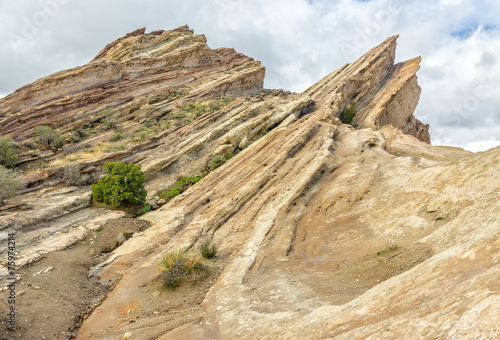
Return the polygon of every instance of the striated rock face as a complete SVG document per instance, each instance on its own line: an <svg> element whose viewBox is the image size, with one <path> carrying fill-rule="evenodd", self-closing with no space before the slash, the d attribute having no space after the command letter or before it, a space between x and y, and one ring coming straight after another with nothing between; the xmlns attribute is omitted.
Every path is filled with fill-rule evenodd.
<svg viewBox="0 0 500 340"><path fill-rule="evenodd" d="M152 121L165 115L170 109L164 104L169 103L183 91L189 90L189 97L204 96L220 96L256 92L262 89L265 69L259 63L231 49L223 49L212 50L206 44L206 38L202 35L196 35L185 25L172 31L160 31L144 34L144 29L135 31L109 45L91 62L83 66L53 74L23 87L0 101L1 135L9 136L17 140L33 137L36 126L47 125L59 129L63 132L73 131L86 125L98 122L104 118L103 113L104 108L112 108L114 117L127 121L142 123L147 120Z"/></svg>
<svg viewBox="0 0 500 340"><path fill-rule="evenodd" d="M205 171L213 156L235 154L229 161L158 209L141 217L153 225L125 242L92 272L96 281L116 284L102 304L84 321L77 339L233 339L358 339L407 338L410 333L419 338L495 338L500 332L498 325L500 293L499 283L500 179L497 169L500 162L500 147L477 155L458 148L431 146L427 127L413 116L420 92L416 75L420 58L394 65L396 37L389 38L356 61L337 70L300 94L262 89L264 70L259 63L228 49L210 50L204 39L186 28L144 34L144 30L135 31L107 46L90 64L36 81L0 101L2 133L21 139L32 136L37 117L45 116L63 130L85 123L96 109L109 102L130 129L151 117L159 120L169 111L180 112L183 104L228 95L237 96L230 104L205 114L190 123L170 128L128 149L76 162L88 173L99 174L99 167L106 159L139 163L148 175L147 191L166 189L180 176L190 176ZM217 279L199 290L201 304L168 304L176 294L149 289L161 276L156 264L163 253L178 249L195 249L206 240L218 245L217 261L223 269ZM21 202L41 191L35 187L59 183L65 166L50 168L31 178L33 192L17 197ZM0 215L0 228L17 228L21 234L31 222L22 213ZM353 106L358 110L352 125L342 124L338 118L343 109ZM180 88L189 93L174 97L166 95L158 103L149 101ZM92 219L75 231L75 239L97 223ZM91 113L77 115L78 108L65 110L78 102ZM73 76L93 84L93 91L83 81L70 83ZM78 201L72 190L63 202ZM37 253L49 248L50 239L45 240L46 246L35 248ZM24 118L29 123L25 131L18 125ZM77 192L80 198L91 189L84 187ZM102 70L100 85L94 70ZM98 96L104 89L113 95ZM68 237L56 242L67 245ZM140 108L130 113L131 104Z"/></svg>

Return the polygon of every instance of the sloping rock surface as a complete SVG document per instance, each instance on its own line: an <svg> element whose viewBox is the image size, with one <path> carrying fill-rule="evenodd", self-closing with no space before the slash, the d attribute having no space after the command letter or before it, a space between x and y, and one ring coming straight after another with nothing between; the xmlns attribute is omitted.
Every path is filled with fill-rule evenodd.
<svg viewBox="0 0 500 340"><path fill-rule="evenodd" d="M113 104L114 112L132 128L148 119L159 120L169 112L179 112L185 103L230 95L237 97L228 105L203 115L192 122L166 130L129 149L77 162L99 175L99 167L106 159L140 163L148 176L148 191L168 188L178 177L202 173L216 154L235 154L229 161L159 209L142 216L153 226L128 240L92 272L100 281L117 284L102 304L83 322L78 339L327 339L403 339L413 334L418 338L495 339L500 333L497 321L500 314L499 173L500 147L475 155L461 149L431 146L427 127L413 116L420 92L416 76L420 58L394 65L396 37L391 37L353 63L345 65L300 94L262 89L264 69L258 62L228 49L210 50L203 38L184 27L172 31L148 33L140 29L110 44L90 64L44 78L22 88L0 101L0 132L20 140L33 137L36 126L46 123L67 131L98 117L100 109ZM145 288L161 275L156 265L161 255L175 249L195 249L206 240L218 245L218 260L225 268L209 288L200 306L184 306L176 310L150 310L153 301L160 306L169 293L159 295ZM33 187L59 183L63 166L48 169L31 182ZM358 109L352 125L342 123L338 117L349 106ZM23 226L16 216L4 217L4 227ZM170 96L174 89L183 94Z"/></svg>

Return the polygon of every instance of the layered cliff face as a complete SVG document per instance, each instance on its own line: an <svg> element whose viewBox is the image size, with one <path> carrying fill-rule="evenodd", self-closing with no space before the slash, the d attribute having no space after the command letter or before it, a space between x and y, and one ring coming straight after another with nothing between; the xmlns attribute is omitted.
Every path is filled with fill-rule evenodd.
<svg viewBox="0 0 500 340"><path fill-rule="evenodd" d="M461 149L431 146L427 127L413 116L420 92L416 76L420 58L394 65L396 37L391 37L353 63L345 65L300 94L262 89L264 69L258 62L228 49L210 50L203 38L184 27L166 32L136 31L110 44L90 64L41 79L0 100L0 133L14 137L19 142L33 137L36 126L47 123L66 132L93 123L94 135L69 145L61 152L45 156L55 162L85 145L97 145L112 133L97 127L110 116L100 111L110 107L126 131L133 132L146 122L154 126L188 110L185 105L227 101L191 121L182 121L122 150L75 161L89 182L100 174L100 166L106 159L140 163L148 176L148 194L171 186L178 177L202 173L215 155L233 155L231 159L162 207L141 217L152 225L128 240L92 271L93 279L114 287L107 297L82 324L78 339L229 339L404 338L413 333L422 338L490 338L498 334L499 296L499 176L500 148L474 155ZM83 237L96 221L80 222L64 235L33 235L33 224L83 208L88 209L89 187L53 190L51 186L61 185L66 163L26 177L32 191L18 197L18 205L28 201L31 210L0 215L1 228L15 228L27 239L37 239L23 249L25 263ZM176 292L156 290L161 273L155 265L165 252L180 249L195 249L206 240L219 246L216 264L220 270L211 281L193 290L197 303L171 305ZM342 110L353 107L358 111L351 126L338 120ZM55 203L34 199L35 195L59 200L65 207L51 210ZM103 213L99 218L117 218Z"/></svg>

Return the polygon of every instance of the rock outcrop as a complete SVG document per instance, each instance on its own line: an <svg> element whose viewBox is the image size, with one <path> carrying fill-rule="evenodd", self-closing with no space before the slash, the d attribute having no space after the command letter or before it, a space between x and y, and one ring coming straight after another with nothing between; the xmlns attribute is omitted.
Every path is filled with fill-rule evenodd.
<svg viewBox="0 0 500 340"><path fill-rule="evenodd" d="M173 99L186 94L191 98L206 96L221 96L257 92L262 89L265 69L259 63L231 49L224 48L213 50L206 45L206 38L202 35L196 35L186 26L170 31L160 31L144 34L144 29L133 32L109 45L89 63L83 66L53 74L21 88L0 101L1 135L12 137L18 141L35 136L35 128L45 124L65 132L72 132L87 125L97 124L104 119L105 108L113 110L113 118L134 123L141 123L161 118L178 103Z"/></svg>
<svg viewBox="0 0 500 340"><path fill-rule="evenodd" d="M264 69L258 62L228 49L210 50L203 38L186 28L148 33L140 29L110 44L90 64L44 78L22 88L0 101L0 133L15 137L19 142L33 137L36 126L46 123L65 132L106 117L97 112L110 104L128 132L144 123L182 112L186 104L204 102L231 95L236 99L190 122L167 129L124 150L75 162L97 177L105 160L119 160L141 164L148 177L147 187L150 192L168 188L179 177L202 173L215 155L235 155L183 193L143 217L153 226L127 240L93 271L94 279L115 286L104 301L82 324L78 339L230 339L361 339L406 338L410 333L419 338L495 338L500 332L498 326L500 290L499 284L500 178L497 169L500 162L500 147L477 155L458 148L431 146L427 127L413 116L420 92L416 76L420 58L394 65L397 35L388 39L353 63L345 65L302 93L262 89ZM222 274L208 286L200 305L180 305L171 310L165 307L169 294L145 289L161 276L155 263L169 250L194 249L207 240L218 245ZM22 202L49 185L61 185L65 165L44 170L37 180L31 179L32 192L16 198ZM20 213L0 215L0 228L16 228L22 233L30 222ZM108 131L100 131L95 137L70 145L63 153L106 138ZM358 111L351 126L338 120L342 110L352 107ZM78 190L80 198L89 187ZM62 153L47 156L57 160Z"/></svg>

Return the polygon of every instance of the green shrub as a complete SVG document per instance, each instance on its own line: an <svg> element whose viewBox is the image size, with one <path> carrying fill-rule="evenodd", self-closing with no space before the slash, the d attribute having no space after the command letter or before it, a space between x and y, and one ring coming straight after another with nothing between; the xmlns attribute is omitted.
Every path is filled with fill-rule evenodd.
<svg viewBox="0 0 500 340"><path fill-rule="evenodd" d="M208 242L204 242L204 243L200 245L200 252L204 258L212 258L216 255L217 251L217 249L216 245L210 245L210 243Z"/></svg>
<svg viewBox="0 0 500 340"><path fill-rule="evenodd" d="M103 170L106 176L99 180L98 183L92 185L92 193L93 199L97 202L102 202L117 208L121 206L132 205L141 205L144 203L147 193L143 185L146 179L144 174L141 170L141 165L125 164L122 162L106 162L103 166Z"/></svg>
<svg viewBox="0 0 500 340"><path fill-rule="evenodd" d="M352 106L349 108L345 108L341 113L339 117L340 120L345 124L352 124L353 119L357 113L356 107Z"/></svg>
<svg viewBox="0 0 500 340"><path fill-rule="evenodd" d="M17 191L24 187L23 182L15 177L13 172L1 166L0 167L0 204L3 204L4 200L14 197L17 193Z"/></svg>
<svg viewBox="0 0 500 340"><path fill-rule="evenodd" d="M212 171L224 164L226 162L226 158L225 157L221 155L216 155L211 161L210 168Z"/></svg>
<svg viewBox="0 0 500 340"><path fill-rule="evenodd" d="M54 130L48 126L43 126L36 129L36 134L38 139L38 143L47 149L52 149L50 150L55 151L63 146L63 139L60 132Z"/></svg>
<svg viewBox="0 0 500 340"><path fill-rule="evenodd" d="M11 168L15 166L17 162L19 155L18 150L13 146L13 142L12 139L0 136L0 165Z"/></svg>

